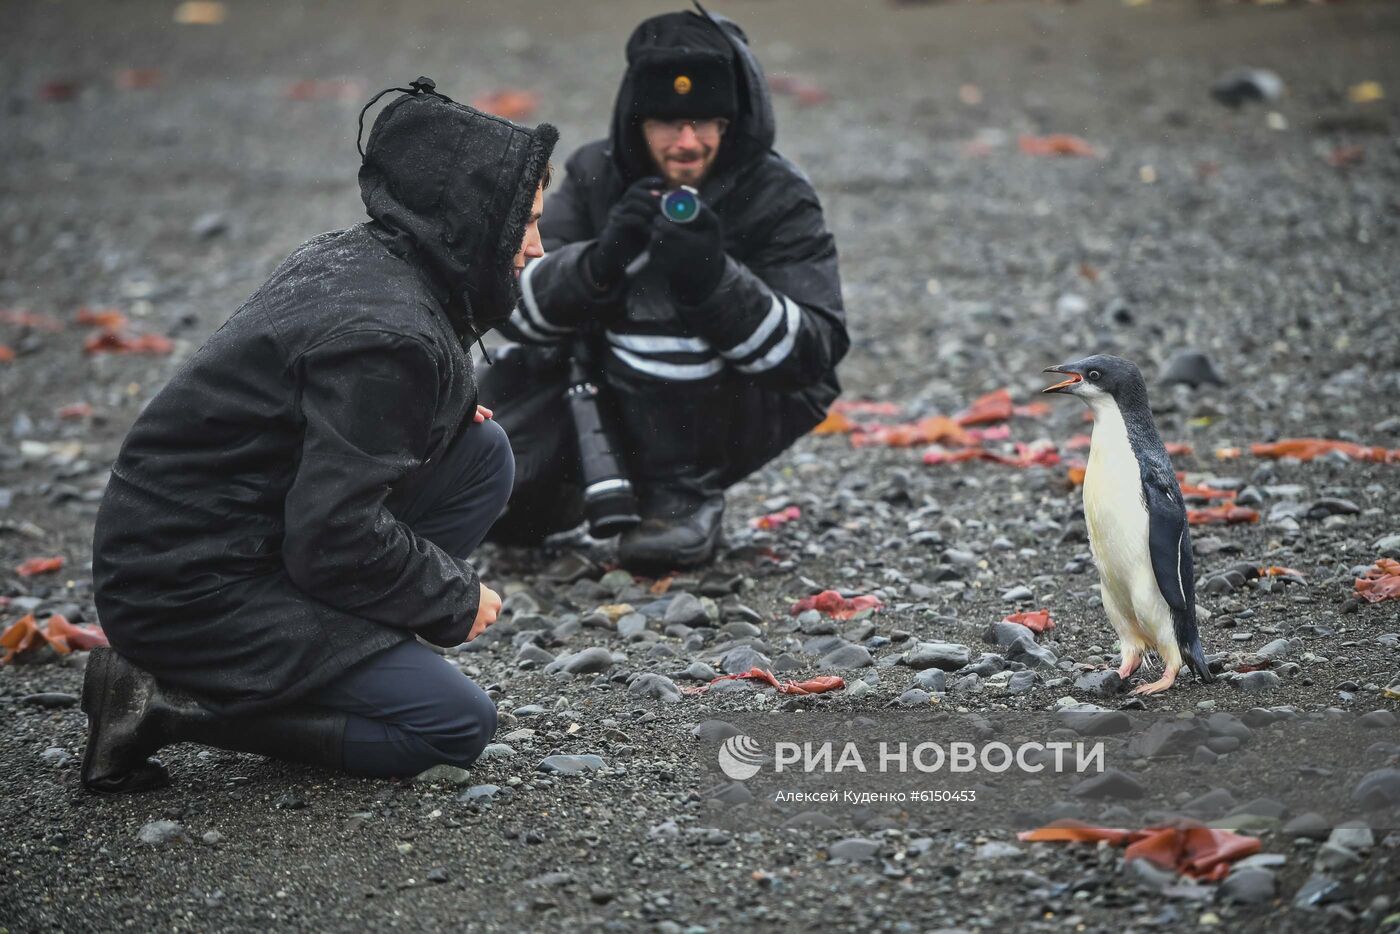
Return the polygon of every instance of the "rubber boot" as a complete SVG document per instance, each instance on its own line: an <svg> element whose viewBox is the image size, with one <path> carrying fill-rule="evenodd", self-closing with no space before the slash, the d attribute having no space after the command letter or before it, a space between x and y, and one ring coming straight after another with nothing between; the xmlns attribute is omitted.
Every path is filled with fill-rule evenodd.
<svg viewBox="0 0 1400 934"><path fill-rule="evenodd" d="M718 482L719 468L710 459L725 446L718 432L722 426L715 404L716 393L696 389L685 393L641 392L617 392L615 397L619 414L629 440L629 466L638 496L642 522L619 538L619 560L628 569L661 571L709 564L722 540L723 492Z"/></svg>
<svg viewBox="0 0 1400 934"><path fill-rule="evenodd" d="M82 708L89 718L89 734L82 765L82 782L93 791L113 793L150 790L168 784L169 776L162 764L148 758L164 746L182 742L194 742L234 751L253 753L290 761L342 770L346 716L338 712L308 707L292 707L253 717L222 717L201 706L191 694L160 685L152 675L130 663L110 648L96 648L89 655L82 696Z"/></svg>

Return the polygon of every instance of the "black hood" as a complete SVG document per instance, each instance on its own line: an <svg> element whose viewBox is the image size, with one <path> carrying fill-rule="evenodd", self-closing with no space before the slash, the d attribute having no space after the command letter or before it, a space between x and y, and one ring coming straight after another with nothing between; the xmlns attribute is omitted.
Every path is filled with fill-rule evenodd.
<svg viewBox="0 0 1400 934"><path fill-rule="evenodd" d="M628 69L618 90L612 123L611 148L615 161L627 182L656 173L642 135L641 123L644 116L636 111L636 101L642 97L635 86L639 70L663 56L713 52L729 58L736 72L737 112L723 138L712 174L734 169L770 151L775 137L775 123L769 90L761 67L748 47L746 34L732 21L719 15L688 12L662 14L643 21L633 32L626 46Z"/></svg>
<svg viewBox="0 0 1400 934"><path fill-rule="evenodd" d="M514 256L519 252L534 197L559 134L549 123L531 130L432 93L421 91L401 95L381 110L371 130L359 176L362 197L370 217L385 231L394 249L421 262L444 295L444 303L460 338L468 341L506 320L518 299L518 285L512 271Z"/></svg>

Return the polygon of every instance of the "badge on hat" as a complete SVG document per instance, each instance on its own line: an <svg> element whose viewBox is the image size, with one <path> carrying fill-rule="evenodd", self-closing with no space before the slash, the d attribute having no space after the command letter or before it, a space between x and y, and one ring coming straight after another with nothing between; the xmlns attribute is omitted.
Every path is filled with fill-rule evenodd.
<svg viewBox="0 0 1400 934"><path fill-rule="evenodd" d="M687 75L679 75L674 79L673 88L678 95L686 95L691 92L693 85L692 81Z"/></svg>

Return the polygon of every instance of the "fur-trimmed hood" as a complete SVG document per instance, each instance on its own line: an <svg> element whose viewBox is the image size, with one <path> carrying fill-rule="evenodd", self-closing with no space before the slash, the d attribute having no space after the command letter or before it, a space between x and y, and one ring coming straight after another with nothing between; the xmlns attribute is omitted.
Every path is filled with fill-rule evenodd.
<svg viewBox="0 0 1400 934"><path fill-rule="evenodd" d="M638 74L646 65L668 54L715 52L730 59L736 72L737 112L724 136L713 173L735 169L767 153L773 146L776 130L770 92L761 67L749 47L745 33L736 23L723 16L686 11L659 15L641 22L630 37L626 47L628 67L616 97L609 147L623 177L628 183L656 172L643 138L641 125L644 115L636 112Z"/></svg>
<svg viewBox="0 0 1400 934"><path fill-rule="evenodd" d="M519 251L535 193L558 138L558 131L548 123L529 129L453 101L435 92L420 90L401 95L381 110L371 130L358 178L367 212L398 253L419 257L445 298L444 304L459 336L467 342L506 320L518 299L518 285L513 274L513 258Z"/></svg>

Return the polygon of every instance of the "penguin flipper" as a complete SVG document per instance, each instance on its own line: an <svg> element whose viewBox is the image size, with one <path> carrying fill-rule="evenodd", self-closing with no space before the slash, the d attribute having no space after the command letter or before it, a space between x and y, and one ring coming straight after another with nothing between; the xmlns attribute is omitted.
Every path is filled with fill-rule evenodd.
<svg viewBox="0 0 1400 934"><path fill-rule="evenodd" d="M1148 514L1149 552L1158 589L1171 611L1176 639L1187 664L1203 682L1212 682L1214 678L1204 657L1197 624L1194 584L1194 563L1184 503L1174 473L1156 469L1144 472L1142 485Z"/></svg>

